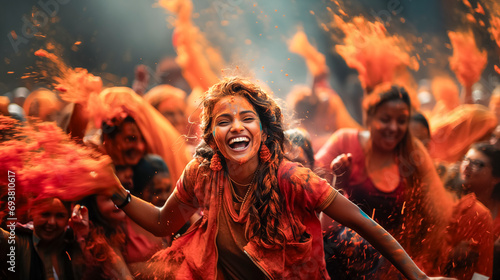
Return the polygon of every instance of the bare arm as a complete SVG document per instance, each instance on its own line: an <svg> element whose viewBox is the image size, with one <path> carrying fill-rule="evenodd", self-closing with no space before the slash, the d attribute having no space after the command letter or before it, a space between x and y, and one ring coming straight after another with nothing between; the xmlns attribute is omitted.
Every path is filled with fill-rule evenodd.
<svg viewBox="0 0 500 280"><path fill-rule="evenodd" d="M340 223L356 231L380 252L386 258L408 279L428 279L428 277L418 268L398 242L386 231L379 225L371 219L356 206L342 195L338 195L335 199L323 212Z"/></svg>
<svg viewBox="0 0 500 280"><path fill-rule="evenodd" d="M165 204L161 209L137 197L133 196L130 202L124 207L122 209L133 221L156 236L169 236L175 234L189 219L198 209L194 208L180 202L175 196L175 190L170 196ZM113 195L112 198L113 202L118 205L122 204L125 200L127 196L126 190L121 186Z"/></svg>
<svg viewBox="0 0 500 280"><path fill-rule="evenodd" d="M462 103L465 104L474 104L473 98L472 95L472 86L464 86L462 94Z"/></svg>

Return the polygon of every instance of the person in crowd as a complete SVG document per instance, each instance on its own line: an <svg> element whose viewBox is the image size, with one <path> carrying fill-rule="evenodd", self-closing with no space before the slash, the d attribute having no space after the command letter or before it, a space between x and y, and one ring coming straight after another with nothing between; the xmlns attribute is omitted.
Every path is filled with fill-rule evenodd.
<svg viewBox="0 0 500 280"><path fill-rule="evenodd" d="M187 135L188 123L188 116L186 116L187 105L186 102L186 93L180 89L178 89L169 85L158 85L147 92L144 96L145 101L146 101L154 107L174 126L181 135Z"/></svg>
<svg viewBox="0 0 500 280"><path fill-rule="evenodd" d="M250 81L239 78L227 78L210 88L203 100L202 127L204 141L198 146L195 158L188 164L173 193L162 208L158 208L130 194L118 183L107 191L115 202L131 219L158 236L172 235L201 207L203 215L185 234L174 241L171 247L155 255L149 267L159 278L251 279L296 277L300 279L329 278L325 266L321 228L317 213L322 211L332 218L357 231L372 244L409 279L429 279L413 262L395 239L357 207L309 169L284 159L283 148L285 140L281 110L270 96Z"/></svg>
<svg viewBox="0 0 500 280"><path fill-rule="evenodd" d="M135 121L131 116L127 116L123 120L115 119L115 122L111 124L109 122L103 124L102 142L105 149L112 159L115 165L126 165L133 166L139 163L139 161L146 155L146 144L142 135Z"/></svg>
<svg viewBox="0 0 500 280"><path fill-rule="evenodd" d="M471 251L477 255L478 262L487 265L484 261L484 255L491 253L490 248L478 242L480 236L492 231L495 244L495 261L497 264L499 260L500 228L500 150L492 144L482 142L472 145L465 156L460 166L460 174L465 190L468 194L462 200L464 205L471 204L474 200L475 215L459 218L472 220L480 225L475 228L470 230L467 251ZM485 209L490 214L493 219L493 230L484 230L486 219ZM495 276L493 278L500 276L500 271L497 265L493 266Z"/></svg>
<svg viewBox="0 0 500 280"><path fill-rule="evenodd" d="M439 273L439 267L442 261L441 248L444 232L452 214L454 202L450 194L446 192L435 170L433 162L421 142L417 141L412 137L409 127L412 106L407 92L402 88L387 83L379 85L371 94L366 96L363 105L366 112L366 130L350 129L342 129L333 134L325 145L317 152L315 157L317 166L326 170L325 178L329 181L335 180L336 187L344 191L349 199L396 237L410 254L423 268L426 273Z"/></svg>
<svg viewBox="0 0 500 280"><path fill-rule="evenodd" d="M285 158L290 161L295 162L301 163L305 167L314 170L314 154L309 134L306 130L299 128L294 129L290 129L285 131L285 136L287 140L285 146Z"/></svg>
<svg viewBox="0 0 500 280"><path fill-rule="evenodd" d="M40 88L32 92L25 100L23 108L26 116L38 118L43 121L58 121L58 117L61 109L62 109L62 103L54 92L44 88Z"/></svg>
<svg viewBox="0 0 500 280"><path fill-rule="evenodd" d="M144 164L140 164L134 171L134 175L135 181L141 180L140 185L144 185L144 189L139 191L142 195L138 196L158 207L162 207L165 203L173 190L173 184L170 179L170 174L168 168L163 160L159 156L153 155L147 155L144 159Z"/></svg>
<svg viewBox="0 0 500 280"><path fill-rule="evenodd" d="M124 259L123 252L125 249L125 235L124 228L126 216L122 210L116 208L114 204L109 197L102 195L91 195L80 201L81 205L85 206L88 210L90 225L90 231L86 248L93 257L95 270L89 273L93 279L124 279L128 280L133 278Z"/></svg>
<svg viewBox="0 0 500 280"><path fill-rule="evenodd" d="M144 99L154 107L170 122L186 141L189 150L195 151L194 150L200 139L199 134L199 112L194 108L198 102L194 103L192 99L199 95L195 93L188 98L185 91L166 84L162 84L154 87L145 94ZM187 106L189 101L192 106Z"/></svg>
<svg viewBox="0 0 500 280"><path fill-rule="evenodd" d="M351 279L354 277L362 278L360 277L370 278L380 266L380 256L376 250L365 240L354 231L338 223L332 221L321 214L320 219L322 226L325 258L326 266L329 276L335 279ZM311 170L321 172L321 170L314 169L314 152L311 145L309 134L303 129L297 128L285 130L285 136L287 140L284 147L285 154L284 155L287 160L300 163Z"/></svg>
<svg viewBox="0 0 500 280"><path fill-rule="evenodd" d="M329 73L329 69L326 63L325 56L309 43L306 34L302 31L298 31L289 43L289 50L303 57L310 72L313 76L313 83L312 87L300 86L295 87L288 95L287 100L290 105L296 114L296 118L301 121L301 126L309 132L313 137L312 144L315 151L320 149L332 133L341 128L359 128L361 127L352 117L341 98L331 87L328 81Z"/></svg>
<svg viewBox="0 0 500 280"><path fill-rule="evenodd" d="M431 138L431 134L429 124L425 116L419 113L415 113L411 115L409 126L412 135L416 138L420 140L425 147L427 147Z"/></svg>
<svg viewBox="0 0 500 280"><path fill-rule="evenodd" d="M15 272L5 270L8 259L8 255L2 255L0 259L2 263L2 274L7 275L7 279L12 279L18 277L18 279L86 279L86 264L92 260L84 252L89 230L87 209L76 205L72 212L71 203L55 197L41 197L33 198L30 208L30 215L33 221L24 226L18 225L15 229ZM1 228L2 233L0 243L7 243L11 234Z"/></svg>

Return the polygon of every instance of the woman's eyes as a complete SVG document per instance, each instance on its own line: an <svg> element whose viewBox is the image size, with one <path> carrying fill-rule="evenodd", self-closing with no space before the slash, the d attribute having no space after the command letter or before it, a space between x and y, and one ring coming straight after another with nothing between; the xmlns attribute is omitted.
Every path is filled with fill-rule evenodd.
<svg viewBox="0 0 500 280"><path fill-rule="evenodd" d="M230 124L232 122L228 120L221 120L216 123L219 126L225 126ZM246 117L242 118L243 123L244 122L248 122L246 123L254 121L257 118L253 117Z"/></svg>
<svg viewBox="0 0 500 280"><path fill-rule="evenodd" d="M397 119L397 123L403 125L401 124L405 124L409 121L408 120L407 118L399 118L401 119ZM387 123L391 122L391 118L380 118L379 120L383 123Z"/></svg>

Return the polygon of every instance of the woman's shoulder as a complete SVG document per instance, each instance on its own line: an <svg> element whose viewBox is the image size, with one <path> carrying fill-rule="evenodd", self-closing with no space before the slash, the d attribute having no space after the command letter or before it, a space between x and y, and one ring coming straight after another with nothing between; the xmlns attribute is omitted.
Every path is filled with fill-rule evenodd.
<svg viewBox="0 0 500 280"><path fill-rule="evenodd" d="M359 140L360 130L355 128L342 128L333 133L321 149L318 150L315 156L317 162L319 167L329 166L334 157L342 153L351 153L354 151L359 150L360 144Z"/></svg>
<svg viewBox="0 0 500 280"><path fill-rule="evenodd" d="M344 139L348 140L357 139L361 131L357 128L342 128L340 129L339 129L332 134L331 139Z"/></svg>
<svg viewBox="0 0 500 280"><path fill-rule="evenodd" d="M188 175L196 174L200 172L209 172L210 170L209 165L210 167L210 162L206 159L202 157L194 157L186 166L184 170L185 176Z"/></svg>
<svg viewBox="0 0 500 280"><path fill-rule="evenodd" d="M322 179L318 176L310 169L297 162L292 162L287 160L283 160L280 165L278 172L278 179L281 185L284 183L291 183L295 185L301 185L313 183Z"/></svg>
<svg viewBox="0 0 500 280"><path fill-rule="evenodd" d="M489 224L493 222L490 211L481 202L477 200L477 198L473 192L464 196L458 201L454 207L453 215L452 219L456 222L461 221L466 221L473 220L477 222L480 220L484 220L489 221Z"/></svg>

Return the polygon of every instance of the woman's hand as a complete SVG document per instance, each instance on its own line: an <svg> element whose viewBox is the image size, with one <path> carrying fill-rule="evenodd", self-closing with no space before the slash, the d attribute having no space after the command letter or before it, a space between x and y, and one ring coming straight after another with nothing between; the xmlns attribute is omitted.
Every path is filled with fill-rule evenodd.
<svg viewBox="0 0 500 280"><path fill-rule="evenodd" d="M347 183L351 173L352 158L352 154L348 153L346 154L342 154L338 156L331 162L330 167L335 177L334 181L336 186L337 184L341 190Z"/></svg>
<svg viewBox="0 0 500 280"><path fill-rule="evenodd" d="M115 172L114 167L112 164L105 166L103 172L105 172L109 174L114 178L109 186L101 193L99 193L108 197L117 197L117 195L123 196L123 198L127 196L125 188L122 185L119 179L116 175ZM121 202L117 203L120 204Z"/></svg>
<svg viewBox="0 0 500 280"><path fill-rule="evenodd" d="M70 226L73 230L75 234L76 240L80 242L86 240L88 236L90 230L89 225L89 219L88 210L85 206L81 206L78 204L76 205L75 205L70 218L69 223Z"/></svg>

